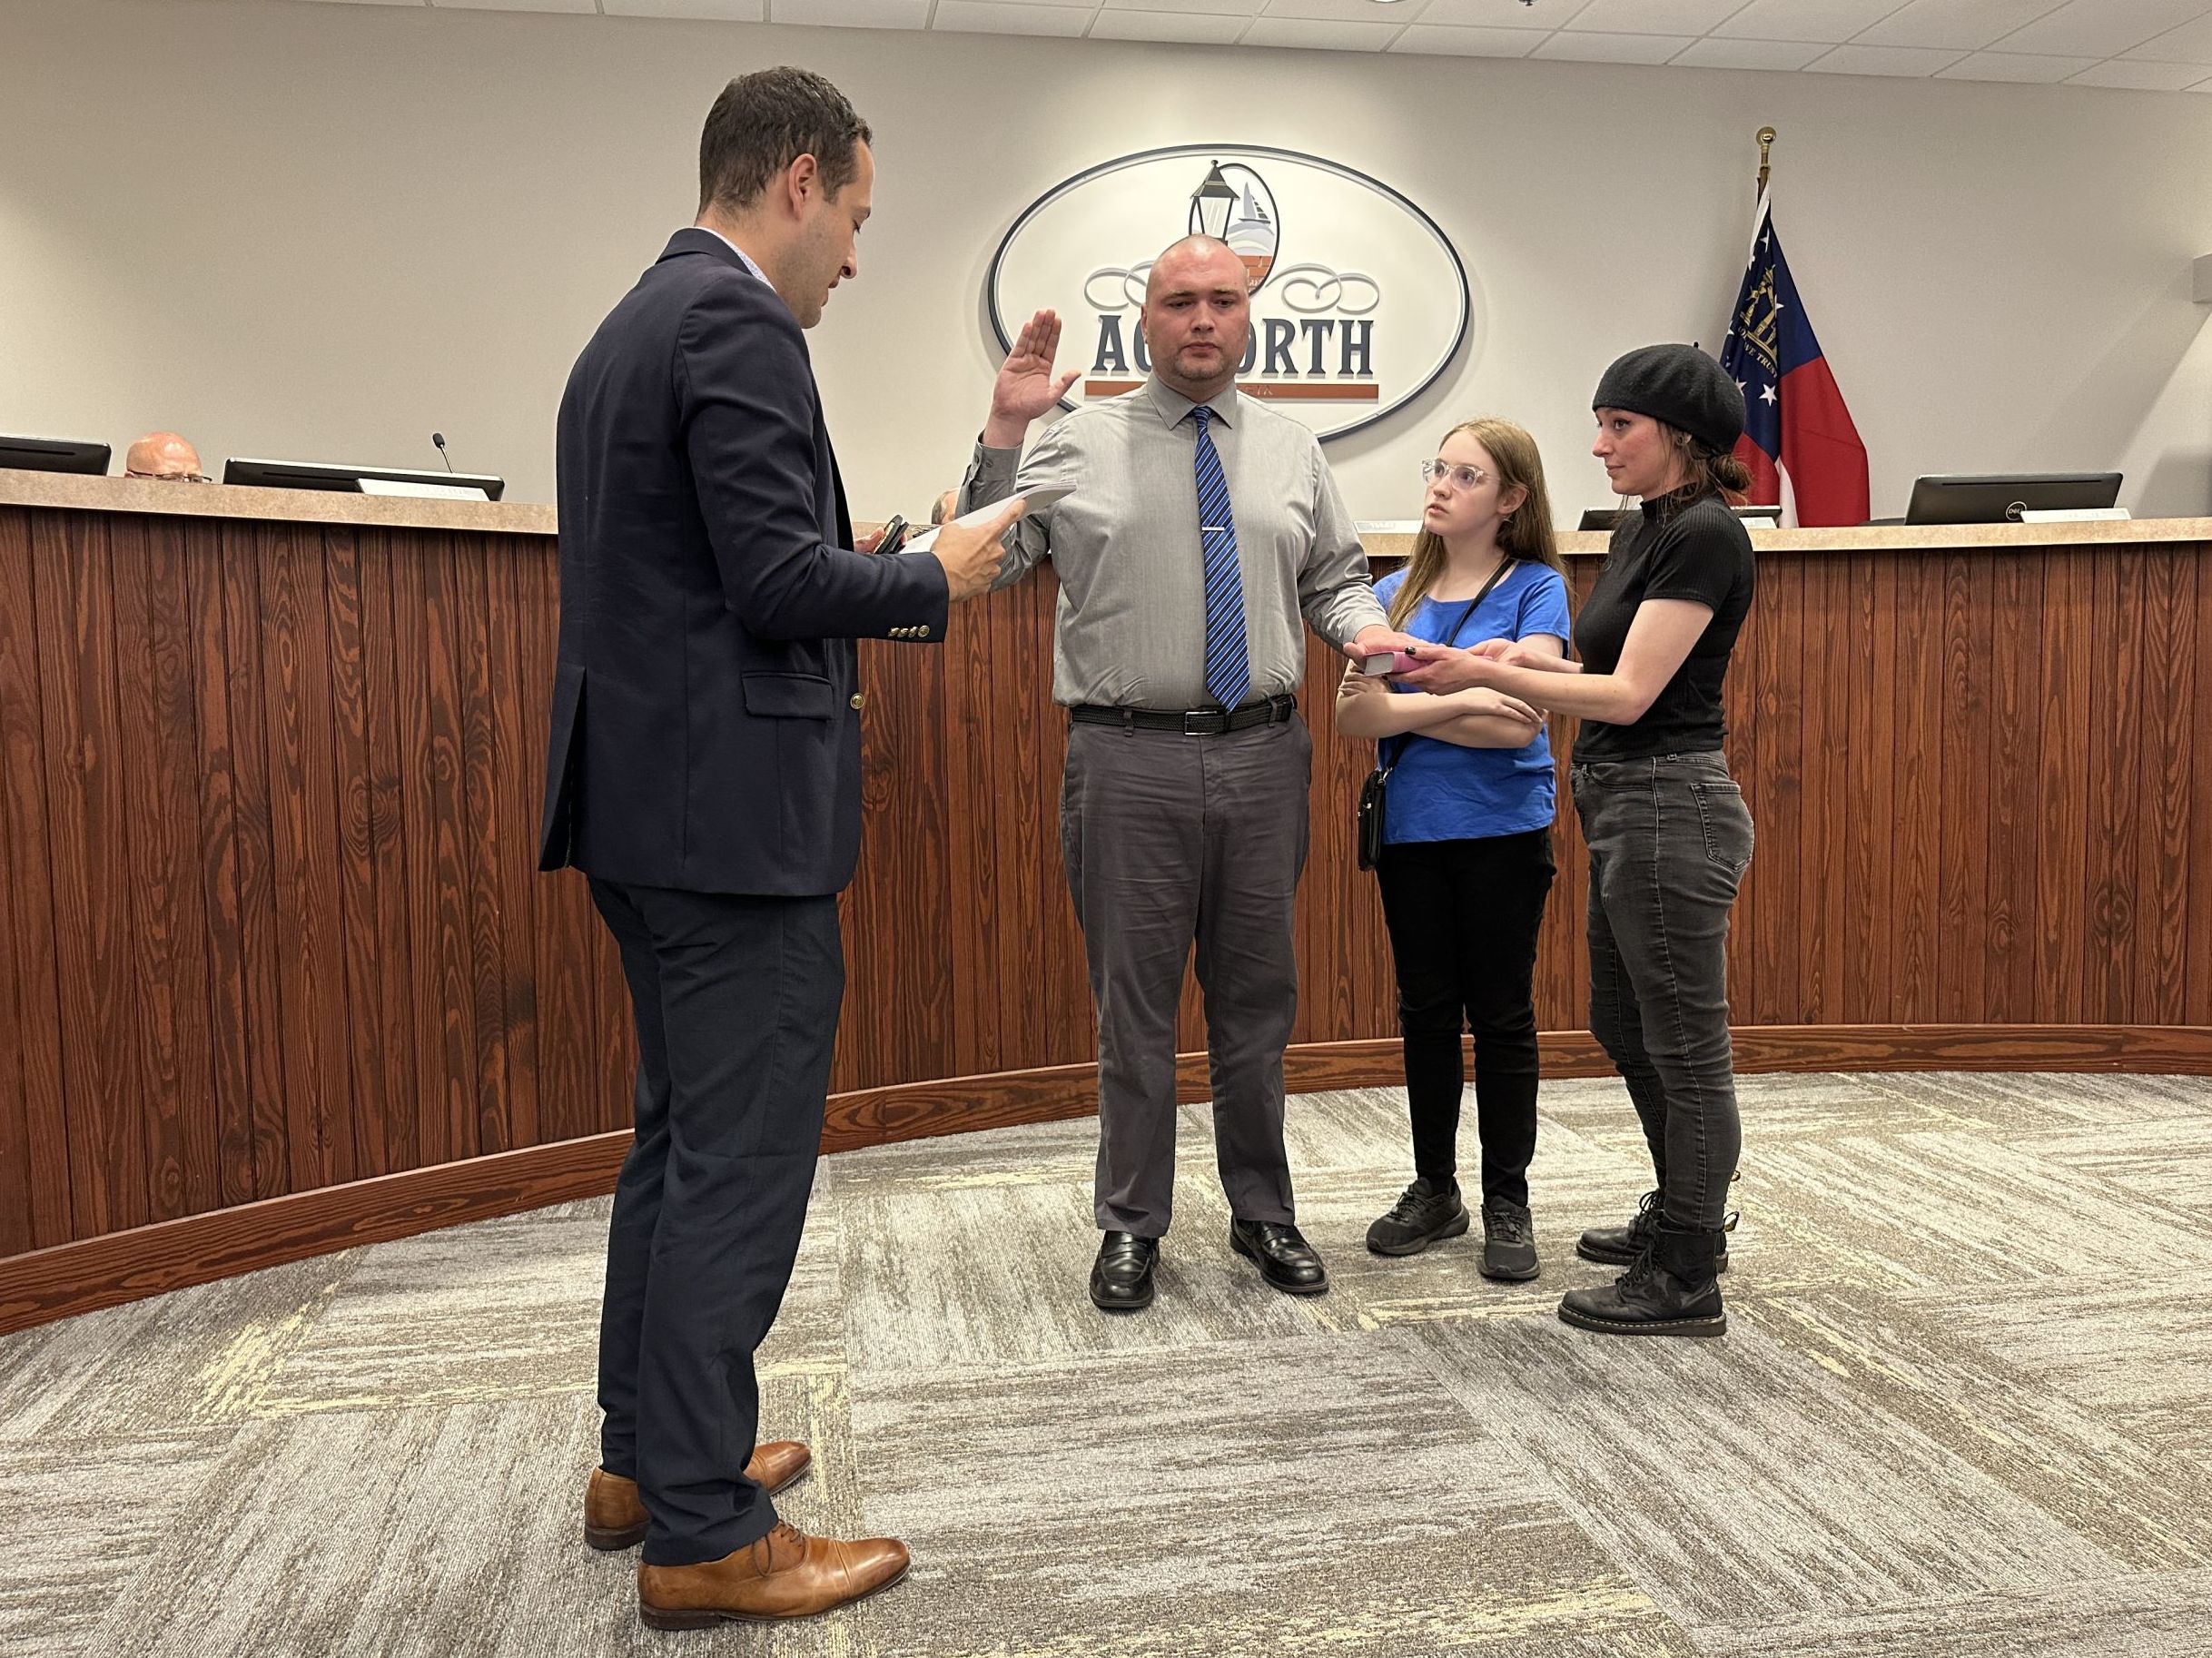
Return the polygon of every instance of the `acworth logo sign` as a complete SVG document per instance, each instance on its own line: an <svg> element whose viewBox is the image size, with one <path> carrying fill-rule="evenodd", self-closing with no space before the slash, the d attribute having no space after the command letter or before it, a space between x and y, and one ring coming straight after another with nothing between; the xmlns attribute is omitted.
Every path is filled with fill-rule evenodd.
<svg viewBox="0 0 2212 1658"><path fill-rule="evenodd" d="M1071 397L1102 399L1132 390L1150 369L1137 318L1153 258L1178 237L1201 232L1225 241L1243 257L1253 293L1253 329L1239 380L1246 394L1275 400L1326 439L1363 429L1399 410L1433 382L1457 353L1470 324L1468 278L1454 247L1428 214L1386 184L1330 161L1286 150L1237 145L1180 145L1113 159L1057 184L1022 212L995 253L986 280L989 318L1002 350L1012 345L1009 327L1050 306L1063 319L1062 365L1086 369Z"/></svg>

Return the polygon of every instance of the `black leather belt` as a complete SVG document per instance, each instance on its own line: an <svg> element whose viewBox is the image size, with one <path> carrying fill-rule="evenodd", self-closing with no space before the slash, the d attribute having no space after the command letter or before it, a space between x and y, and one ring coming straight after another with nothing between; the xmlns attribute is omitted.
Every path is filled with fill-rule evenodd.
<svg viewBox="0 0 2212 1658"><path fill-rule="evenodd" d="M1230 711L1219 708L1180 711L1158 710L1082 704L1071 708L1071 717L1073 722L1121 726L1125 729L1171 732L1188 735L1216 735L1288 721L1297 710L1295 696L1282 695Z"/></svg>

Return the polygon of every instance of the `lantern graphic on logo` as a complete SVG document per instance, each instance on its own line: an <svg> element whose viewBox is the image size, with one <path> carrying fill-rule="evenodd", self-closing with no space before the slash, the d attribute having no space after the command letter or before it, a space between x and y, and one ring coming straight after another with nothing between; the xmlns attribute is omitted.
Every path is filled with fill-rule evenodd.
<svg viewBox="0 0 2212 1658"><path fill-rule="evenodd" d="M1252 169L1234 163L1225 166L1216 161L1190 199L1190 232L1223 241L1239 255L1248 271L1248 291L1255 293L1265 284L1277 259L1280 236L1274 197L1263 179Z"/></svg>

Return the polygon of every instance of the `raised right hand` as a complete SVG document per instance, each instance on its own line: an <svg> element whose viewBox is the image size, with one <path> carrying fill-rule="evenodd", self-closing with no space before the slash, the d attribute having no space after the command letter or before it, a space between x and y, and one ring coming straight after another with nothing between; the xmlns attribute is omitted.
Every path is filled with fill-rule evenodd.
<svg viewBox="0 0 2212 1658"><path fill-rule="evenodd" d="M984 438L987 447L1019 447L1030 423L1055 407L1080 375L1080 370L1056 373L1053 367L1062 326L1054 311L1040 309L1021 331L996 379Z"/></svg>
<svg viewBox="0 0 2212 1658"><path fill-rule="evenodd" d="M1017 497L1002 504L998 513L985 524L971 526L953 521L943 524L929 551L943 567L951 602L959 603L988 590L1003 560L1002 538L1026 508L1025 498Z"/></svg>

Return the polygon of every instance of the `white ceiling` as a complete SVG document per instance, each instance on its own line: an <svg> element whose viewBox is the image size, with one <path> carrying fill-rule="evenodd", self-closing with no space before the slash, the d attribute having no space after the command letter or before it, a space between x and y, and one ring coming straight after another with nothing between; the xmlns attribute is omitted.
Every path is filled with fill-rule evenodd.
<svg viewBox="0 0 2212 1658"><path fill-rule="evenodd" d="M2212 5L2204 0L316 0L325 4L428 5L449 8L719 19L801 25L1615 63L2096 85L2143 90L2212 92Z"/></svg>

